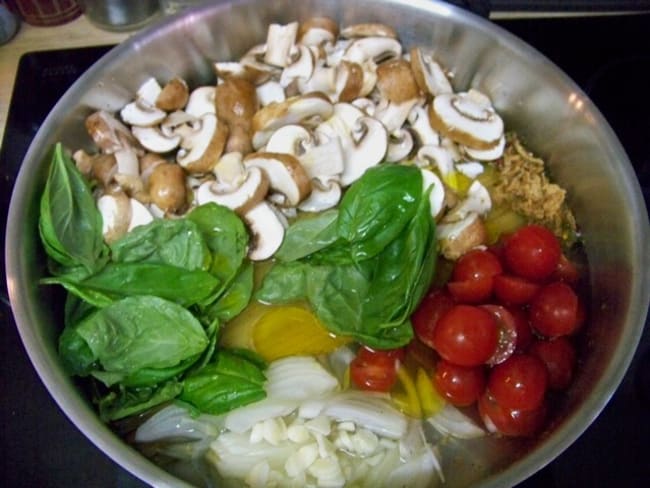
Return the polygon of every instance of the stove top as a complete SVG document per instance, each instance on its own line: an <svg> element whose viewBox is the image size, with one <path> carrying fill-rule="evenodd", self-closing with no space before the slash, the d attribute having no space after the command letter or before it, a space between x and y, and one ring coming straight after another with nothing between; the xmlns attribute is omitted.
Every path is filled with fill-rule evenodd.
<svg viewBox="0 0 650 488"><path fill-rule="evenodd" d="M534 46L558 65L582 87L609 121L629 155L643 189L646 205L650 207L650 152L646 147L650 125L650 98L645 94L650 82L650 44L646 41L650 27L650 14L639 15L505 20L496 22ZM2 291L0 318L2 341L0 345L0 368L3 400L0 404L1 434L0 478L6 486L68 487L68 486L136 488L147 486L116 465L89 442L63 415L40 382L23 349L6 302L6 291ZM650 432L647 416L650 411L650 328L647 328L628 373L609 404L594 423L564 454L519 486L523 488L545 487L606 486L629 487L644 486L650 477L650 466L645 455ZM111 47L104 46L77 49L30 53L21 58L0 155L0 194L2 243L4 239L6 214L13 182L27 147L50 109L71 83Z"/></svg>

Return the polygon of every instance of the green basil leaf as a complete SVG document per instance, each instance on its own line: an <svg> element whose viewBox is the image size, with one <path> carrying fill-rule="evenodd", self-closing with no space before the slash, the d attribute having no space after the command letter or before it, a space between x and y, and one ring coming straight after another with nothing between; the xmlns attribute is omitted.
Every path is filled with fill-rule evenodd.
<svg viewBox="0 0 650 488"><path fill-rule="evenodd" d="M146 368L157 369L176 367L184 361L199 355L208 346L208 339L204 330L199 321L188 311L175 303L151 296L136 296L122 299L96 312L74 327L74 331L83 339L97 361L106 372L120 373L126 376L133 375Z"/></svg>
<svg viewBox="0 0 650 488"><path fill-rule="evenodd" d="M58 352L63 364L64 368L69 375L88 376L97 366L97 357L90 348L85 340L77 332L75 326L66 326L59 337L58 344Z"/></svg>
<svg viewBox="0 0 650 488"><path fill-rule="evenodd" d="M212 262L209 271L220 280L223 286L227 286L232 279L236 276L247 253L248 243L248 233L242 221L232 210L214 203L208 203L195 208L185 217L195 224L203 235L208 247L212 253Z"/></svg>
<svg viewBox="0 0 650 488"><path fill-rule="evenodd" d="M90 187L69 157L65 153L63 147L59 142L55 147L47 180L40 204L39 232L47 254L55 261L67 267L82 266L90 271L96 270L103 262L102 257L107 251L102 234L102 218L95 204Z"/></svg>
<svg viewBox="0 0 650 488"><path fill-rule="evenodd" d="M206 413L213 414L221 414L241 406L263 399L266 395L263 385L265 381L265 376L257 364L238 354L225 350L220 350L217 355L215 361L186 377L183 382L183 391L179 398Z"/></svg>
<svg viewBox="0 0 650 488"><path fill-rule="evenodd" d="M338 234L350 244L350 254L353 261L358 261L370 258L378 254L394 239L398 236L415 214L422 192L422 177L419 168L399 165L380 165L367 170L362 177L352 185L341 201L337 226Z"/></svg>
<svg viewBox="0 0 650 488"><path fill-rule="evenodd" d="M260 287L255 294L256 299L262 302L276 304L287 303L305 298L307 291L307 273L311 268L310 264L299 261L285 263L276 263L265 276Z"/></svg>
<svg viewBox="0 0 650 488"><path fill-rule="evenodd" d="M127 388L121 387L116 390L112 390L97 401L101 418L104 422L108 422L135 415L146 411L156 406L172 400L177 397L182 390L182 383L172 380L160 385L153 387Z"/></svg>
<svg viewBox="0 0 650 488"><path fill-rule="evenodd" d="M251 262L245 262L239 272L222 295L214 302L205 307L202 311L202 315L206 317L208 321L217 320L222 322L226 322L232 319L240 313L249 303L253 292L254 284L254 268Z"/></svg>
<svg viewBox="0 0 650 488"><path fill-rule="evenodd" d="M305 217L290 225L286 232L282 244L273 257L281 261L293 261L302 258L333 244L338 239L337 226L338 210L332 209L314 215L316 216Z"/></svg>
<svg viewBox="0 0 650 488"><path fill-rule="evenodd" d="M58 282L74 293L83 293L82 298L88 299L88 294L92 292L109 298L118 299L125 296L142 295L151 295L166 299L187 306L200 303L212 296L219 283L218 279L208 272L200 270L187 270L183 268L161 264L139 263L109 263L98 273L78 283L72 282L63 278L48 280L49 283Z"/></svg>
<svg viewBox="0 0 650 488"><path fill-rule="evenodd" d="M165 264L192 270L207 270L211 259L210 252L197 225L188 219L156 219L148 224L136 227L111 245L111 259L116 262L123 263L142 263Z"/></svg>

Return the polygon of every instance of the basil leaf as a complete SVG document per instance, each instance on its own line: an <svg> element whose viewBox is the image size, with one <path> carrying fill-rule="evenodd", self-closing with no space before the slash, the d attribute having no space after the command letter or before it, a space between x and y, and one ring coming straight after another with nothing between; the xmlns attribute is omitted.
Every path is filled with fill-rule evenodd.
<svg viewBox="0 0 650 488"><path fill-rule="evenodd" d="M307 256L332 244L338 239L337 226L338 210L333 209L322 212L312 217L306 217L293 223L287 230L282 244L276 253L274 257L281 261L293 261Z"/></svg>
<svg viewBox="0 0 650 488"><path fill-rule="evenodd" d="M353 261L358 261L370 258L378 254L394 239L398 236L413 217L417 209L422 191L422 177L419 168L397 165L380 165L367 170L360 179L355 182L344 196L341 202L337 224L338 235L350 244L350 254Z"/></svg>
<svg viewBox="0 0 650 488"><path fill-rule="evenodd" d="M111 245L111 257L113 261L121 263L147 263L171 265L189 270L208 269L211 258L210 252L197 225L191 221L186 219L171 220L167 219L156 219L145 225L136 227Z"/></svg>
<svg viewBox="0 0 650 488"><path fill-rule="evenodd" d="M161 404L172 400L177 397L182 390L182 384L174 379L161 385L153 387L129 388L120 387L117 391L113 390L101 398L97 400L101 419L105 422L113 421L141 413Z"/></svg>
<svg viewBox="0 0 650 488"><path fill-rule="evenodd" d="M67 267L82 266L90 271L94 271L103 264L102 256L106 254L107 249L103 241L101 215L97 209L89 185L70 159L64 152L63 147L59 142L55 147L47 180L40 204L39 232L47 254L55 261Z"/></svg>
<svg viewBox="0 0 650 488"><path fill-rule="evenodd" d="M241 312L249 303L253 292L254 282L254 269L252 263L245 262L240 271L219 299L202 310L202 314L208 321L217 320L224 322L231 320Z"/></svg>
<svg viewBox="0 0 650 488"><path fill-rule="evenodd" d="M220 283L215 277L206 271L198 270L193 271L169 265L144 263L109 263L98 273L80 282L73 281L64 276L42 280L42 282L52 284L60 284L97 307L104 307L112 302L125 296L142 295L151 295L166 299L187 306L200 303L209 298Z"/></svg>
<svg viewBox="0 0 650 488"><path fill-rule="evenodd" d="M78 333L75 327L71 326L66 326L59 337L58 346L59 357L61 358L64 368L70 375L87 376L97 367L97 357L90 348L87 343Z"/></svg>
<svg viewBox="0 0 650 488"><path fill-rule="evenodd" d="M266 378L257 364L242 356L226 350L222 350L217 353L216 360L198 371L187 376L183 382L183 391L179 398L206 413L213 414L221 414L241 406L263 399L266 395L263 385Z"/></svg>
<svg viewBox="0 0 650 488"><path fill-rule="evenodd" d="M307 283L308 285L307 273L312 267L307 263L296 261L297 262L281 263L275 264L265 276L261 286L257 291L255 296L258 301L275 304L284 303L299 300L306 297Z"/></svg>
<svg viewBox="0 0 650 488"><path fill-rule="evenodd" d="M74 333L83 339L103 370L107 372L120 373L126 376L133 375L146 368L160 369L174 367L189 359L194 358L208 346L208 339L199 321L188 311L175 303L151 296L137 296L124 298L96 312L74 327ZM73 359L65 357L69 350L60 348L60 352L65 360Z"/></svg>
<svg viewBox="0 0 650 488"><path fill-rule="evenodd" d="M202 234L209 249L212 253L212 262L210 268L210 272L219 279L224 287L236 276L247 253L248 241L248 233L242 221L232 210L214 203L208 203L195 208L185 217L195 224Z"/></svg>

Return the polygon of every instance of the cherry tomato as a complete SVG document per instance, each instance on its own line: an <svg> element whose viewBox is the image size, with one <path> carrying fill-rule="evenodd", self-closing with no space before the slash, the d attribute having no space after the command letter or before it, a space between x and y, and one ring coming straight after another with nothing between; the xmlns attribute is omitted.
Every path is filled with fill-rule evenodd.
<svg viewBox="0 0 650 488"><path fill-rule="evenodd" d="M491 313L479 307L461 304L454 306L440 318L434 330L433 339L434 348L444 359L455 364L463 366L477 366L483 364L490 359L496 350L498 339L498 330L497 325Z"/></svg>
<svg viewBox="0 0 650 488"><path fill-rule="evenodd" d="M468 406L476 402L485 389L486 381L485 372L483 366L468 367L456 365L444 360L440 360L437 364L433 378L434 385L439 393L451 403L456 406Z"/></svg>
<svg viewBox="0 0 650 488"><path fill-rule="evenodd" d="M380 350L373 350L362 346L350 364L350 377L353 383L359 388L364 390L385 392L390 391L396 382L397 378L397 369L401 357L403 358L403 349L386 351Z"/></svg>
<svg viewBox="0 0 650 488"><path fill-rule="evenodd" d="M514 319L515 323L517 339L515 352L525 352L533 340L533 332L529 321L528 314L522 309L518 307L509 307L508 310Z"/></svg>
<svg viewBox="0 0 650 488"><path fill-rule="evenodd" d="M543 427L547 409L546 402L542 401L538 407L532 410L523 411L514 409L509 409L500 405L487 390L478 400L478 407L479 413L489 431L494 432L498 432L504 435L509 436L527 437L535 434Z"/></svg>
<svg viewBox="0 0 650 488"><path fill-rule="evenodd" d="M414 331L419 340L433 349L433 331L440 317L452 308L455 303L453 299L445 289L433 289L425 296L411 317Z"/></svg>
<svg viewBox="0 0 650 488"><path fill-rule="evenodd" d="M559 241L555 235L545 227L537 225L529 225L522 227L506 238L504 245L504 257L507 267L515 274L521 277L536 281L541 281L548 277L556 270L562 253Z"/></svg>
<svg viewBox="0 0 650 488"><path fill-rule="evenodd" d="M467 303L478 303L485 300L491 296L493 285L493 278L498 275L503 271L501 264L497 256L487 250L482 250L476 249L468 252L459 258L454 267L452 274L452 280L448 285L450 292L455 299Z"/></svg>
<svg viewBox="0 0 650 488"><path fill-rule="evenodd" d="M502 303L512 305L521 305L528 304L540 289L540 284L528 280L514 275L502 274L494 278L494 294Z"/></svg>
<svg viewBox="0 0 650 488"><path fill-rule="evenodd" d="M499 335L497 348L494 353L486 363L492 366L503 362L512 355L516 348L517 342L517 326L514 317L505 307L498 305L487 304L480 307L491 313L498 327Z"/></svg>
<svg viewBox="0 0 650 488"><path fill-rule="evenodd" d="M574 263L569 260L565 254L562 254L559 261L556 269L553 274L553 278L558 281L562 281L572 286L574 286L578 283L580 276L578 268Z"/></svg>
<svg viewBox="0 0 650 488"><path fill-rule="evenodd" d="M532 301L530 305L530 318L533 328L542 335L548 337L554 337L571 334L576 330L579 324L579 305L577 296L571 287L564 283L560 282L553 282L543 287L538 293Z"/></svg>
<svg viewBox="0 0 650 488"><path fill-rule="evenodd" d="M576 358L575 349L569 340L565 337L558 337L558 338L546 341L544 340L538 340L533 343L529 350L530 354L539 357L544 363L548 372L548 379L549 388L556 390L562 390L567 388L572 381Z"/></svg>
<svg viewBox="0 0 650 488"><path fill-rule="evenodd" d="M490 372L487 387L494 399L502 406L509 409L525 411L537 408L544 398L548 383L548 373L545 365L538 357L527 354L518 354L512 356L504 362L495 366Z"/></svg>

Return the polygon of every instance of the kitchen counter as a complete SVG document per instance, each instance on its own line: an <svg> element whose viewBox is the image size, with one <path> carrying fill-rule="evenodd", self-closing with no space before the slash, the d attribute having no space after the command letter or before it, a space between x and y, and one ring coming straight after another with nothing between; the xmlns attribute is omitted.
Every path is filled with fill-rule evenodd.
<svg viewBox="0 0 650 488"><path fill-rule="evenodd" d="M78 47L93 45L107 45L120 43L135 32L120 33L101 30L94 25L83 15L72 21L59 26L49 27L35 27L23 22L14 38L0 47L0 142L3 139L9 105L13 91L15 76L21 56L27 52Z"/></svg>

